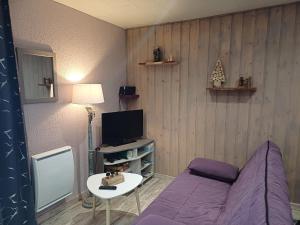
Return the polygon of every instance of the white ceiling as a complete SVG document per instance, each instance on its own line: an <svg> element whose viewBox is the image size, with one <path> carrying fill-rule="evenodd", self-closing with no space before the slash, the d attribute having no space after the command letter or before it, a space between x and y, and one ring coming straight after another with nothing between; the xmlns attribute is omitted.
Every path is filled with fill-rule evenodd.
<svg viewBox="0 0 300 225"><path fill-rule="evenodd" d="M200 18L223 14L270 6L295 2L295 0L53 0L100 19L124 28L129 28L163 23L186 20L189 19Z"/></svg>

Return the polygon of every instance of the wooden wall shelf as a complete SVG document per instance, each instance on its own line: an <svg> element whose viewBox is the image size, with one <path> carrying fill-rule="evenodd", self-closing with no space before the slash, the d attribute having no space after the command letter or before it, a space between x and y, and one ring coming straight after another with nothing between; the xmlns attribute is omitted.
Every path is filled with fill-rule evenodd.
<svg viewBox="0 0 300 225"><path fill-rule="evenodd" d="M217 88L213 87L209 87L208 89L207 87L207 90L219 92L256 92L257 89L254 87L250 88L246 88L232 87L234 88L226 87Z"/></svg>
<svg viewBox="0 0 300 225"><path fill-rule="evenodd" d="M162 61L158 62L140 62L139 65L148 66L155 66L170 65L175 65L180 64L176 61L169 61L171 62L165 61Z"/></svg>
<svg viewBox="0 0 300 225"><path fill-rule="evenodd" d="M119 95L119 98L123 100L128 100L135 99L139 98L139 95Z"/></svg>

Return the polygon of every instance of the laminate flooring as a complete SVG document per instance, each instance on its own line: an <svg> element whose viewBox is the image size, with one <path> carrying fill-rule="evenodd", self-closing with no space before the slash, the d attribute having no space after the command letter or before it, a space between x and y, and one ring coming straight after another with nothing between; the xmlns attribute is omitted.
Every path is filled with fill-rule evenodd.
<svg viewBox="0 0 300 225"><path fill-rule="evenodd" d="M64 208L56 209L52 212L52 216L39 224L43 225L105 225L105 204L103 203L97 207L96 212L96 216L93 220L92 213L92 209L86 209L81 206L81 202L78 201L72 205ZM111 204L111 224L116 225L130 225L137 216L138 212L135 197L133 192L131 194L112 199ZM166 188L174 178L173 177L156 174L153 178L149 180L143 185L141 187L139 191L141 207L142 211Z"/></svg>

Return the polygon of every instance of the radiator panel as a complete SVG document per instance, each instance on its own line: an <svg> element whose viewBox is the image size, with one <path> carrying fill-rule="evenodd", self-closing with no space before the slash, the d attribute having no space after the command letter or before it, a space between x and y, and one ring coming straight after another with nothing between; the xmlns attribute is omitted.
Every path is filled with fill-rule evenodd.
<svg viewBox="0 0 300 225"><path fill-rule="evenodd" d="M52 150L47 152L32 156L33 174L34 180L36 213L50 206L72 194L73 190L74 178L74 162L72 150L70 146L66 146L58 149Z"/></svg>

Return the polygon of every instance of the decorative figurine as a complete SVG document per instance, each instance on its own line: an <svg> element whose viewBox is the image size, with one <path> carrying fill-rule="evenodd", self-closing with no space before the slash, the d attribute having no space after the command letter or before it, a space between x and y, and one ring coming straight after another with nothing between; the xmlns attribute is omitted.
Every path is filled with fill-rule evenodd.
<svg viewBox="0 0 300 225"><path fill-rule="evenodd" d="M252 77L250 76L247 78L245 78L241 76L239 79L238 83L238 87L241 88L251 88L252 86Z"/></svg>
<svg viewBox="0 0 300 225"><path fill-rule="evenodd" d="M239 87L244 87L244 77L241 76L239 79L238 86Z"/></svg>
<svg viewBox="0 0 300 225"><path fill-rule="evenodd" d="M157 48L156 48L153 50L154 62L158 62L162 61L162 52L158 46Z"/></svg>
<svg viewBox="0 0 300 225"><path fill-rule="evenodd" d="M102 178L102 185L106 186L119 184L120 183L124 182L124 178L123 174L119 173L116 169L116 171L107 172L105 177Z"/></svg>
<svg viewBox="0 0 300 225"><path fill-rule="evenodd" d="M167 60L167 62L174 62L175 61L173 56L171 55L170 54Z"/></svg>
<svg viewBox="0 0 300 225"><path fill-rule="evenodd" d="M220 59L218 59L214 70L213 71L211 75L211 81L213 82L213 86L217 88L220 88L225 81L226 81L223 69L222 64Z"/></svg>

